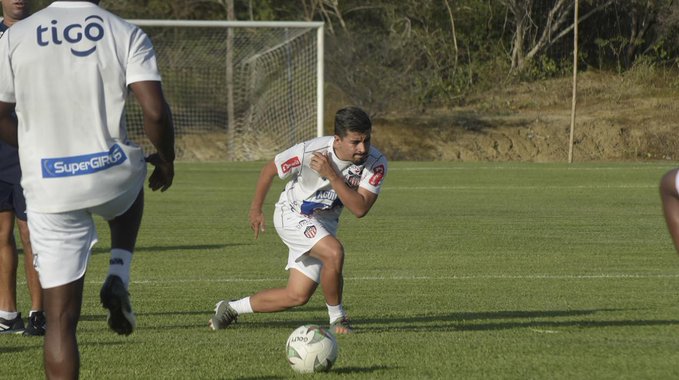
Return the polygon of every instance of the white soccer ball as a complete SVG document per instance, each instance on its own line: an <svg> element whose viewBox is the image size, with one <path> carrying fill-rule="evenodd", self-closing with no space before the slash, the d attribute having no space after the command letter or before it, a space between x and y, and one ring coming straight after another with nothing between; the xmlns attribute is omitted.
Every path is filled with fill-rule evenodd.
<svg viewBox="0 0 679 380"><path fill-rule="evenodd" d="M299 327L293 331L287 340L286 345L286 352L287 358L293 370L300 373L327 372L336 361L338 354L338 346L334 335L328 330L316 325L305 325Z"/></svg>

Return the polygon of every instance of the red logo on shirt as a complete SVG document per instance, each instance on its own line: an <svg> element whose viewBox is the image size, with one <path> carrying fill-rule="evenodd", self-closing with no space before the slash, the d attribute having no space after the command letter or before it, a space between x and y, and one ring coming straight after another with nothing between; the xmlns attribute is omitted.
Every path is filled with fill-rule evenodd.
<svg viewBox="0 0 679 380"><path fill-rule="evenodd" d="M381 182L384 176L384 166L382 165L378 165L380 166L376 166L373 170L373 174L369 181L369 183L373 186L378 186Z"/></svg>
<svg viewBox="0 0 679 380"><path fill-rule="evenodd" d="M291 158L285 162L281 165L281 169L284 174L288 173L290 170L301 165L301 163L298 157L296 156Z"/></svg>

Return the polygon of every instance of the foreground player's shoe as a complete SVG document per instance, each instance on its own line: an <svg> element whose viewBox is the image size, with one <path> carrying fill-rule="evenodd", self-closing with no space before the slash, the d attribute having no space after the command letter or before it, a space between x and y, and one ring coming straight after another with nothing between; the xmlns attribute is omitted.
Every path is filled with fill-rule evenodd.
<svg viewBox="0 0 679 380"><path fill-rule="evenodd" d="M238 314L229 304L229 302L222 300L216 304L215 311L215 315L210 319L209 323L209 327L213 330L223 329L230 325L231 323L236 322Z"/></svg>
<svg viewBox="0 0 679 380"><path fill-rule="evenodd" d="M21 313L18 313L14 319L8 320L0 317L0 334L19 334L23 333L24 329L24 323L21 317Z"/></svg>
<svg viewBox="0 0 679 380"><path fill-rule="evenodd" d="M23 333L24 336L45 336L46 319L43 311L37 311L29 314L28 323L24 332Z"/></svg>
<svg viewBox="0 0 679 380"><path fill-rule="evenodd" d="M349 334L353 333L353 329L347 317L346 316L336 320L330 324L330 328L332 332L336 335L341 334Z"/></svg>
<svg viewBox="0 0 679 380"><path fill-rule="evenodd" d="M129 294L120 277L113 275L109 275L106 279L101 289L100 294L101 302L104 308L108 309L108 314L107 323L112 330L121 335L128 335L132 333L136 324L136 319L133 313L129 299Z"/></svg>

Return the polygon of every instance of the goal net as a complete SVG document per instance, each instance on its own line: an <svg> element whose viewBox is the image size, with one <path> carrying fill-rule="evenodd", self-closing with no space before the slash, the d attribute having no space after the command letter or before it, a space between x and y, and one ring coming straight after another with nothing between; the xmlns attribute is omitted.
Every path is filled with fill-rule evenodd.
<svg viewBox="0 0 679 380"><path fill-rule="evenodd" d="M243 161L270 159L277 153L297 143L323 134L323 22L180 21L164 20L129 20L146 31L154 45L163 81L163 90L173 111L178 159L188 160L236 160ZM155 150L144 136L141 110L132 93L127 103L127 122L129 134L134 141L143 146L147 154Z"/></svg>

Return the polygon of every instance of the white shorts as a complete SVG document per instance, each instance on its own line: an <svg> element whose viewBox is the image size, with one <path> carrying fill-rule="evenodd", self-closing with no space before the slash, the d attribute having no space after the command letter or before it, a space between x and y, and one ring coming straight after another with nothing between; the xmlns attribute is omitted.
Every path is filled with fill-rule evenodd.
<svg viewBox="0 0 679 380"><path fill-rule="evenodd" d="M60 213L43 213L31 211L27 211L30 236L34 258L34 266L38 272L42 288L52 288L73 282L82 277L85 273L91 250L98 238L92 214L101 215L105 220L110 220L122 214L129 209L136 199L142 189L134 186L128 191L116 198L104 204L86 209L77 210Z"/></svg>
<svg viewBox="0 0 679 380"><path fill-rule="evenodd" d="M289 207L287 201L280 201L275 205L274 218L274 225L279 236L289 249L288 261L285 270L292 268L297 269L316 283L320 283L320 274L322 266L322 262L308 254L314 245L323 238L329 235L335 236L338 224L338 220L326 220L305 216L292 211Z"/></svg>

